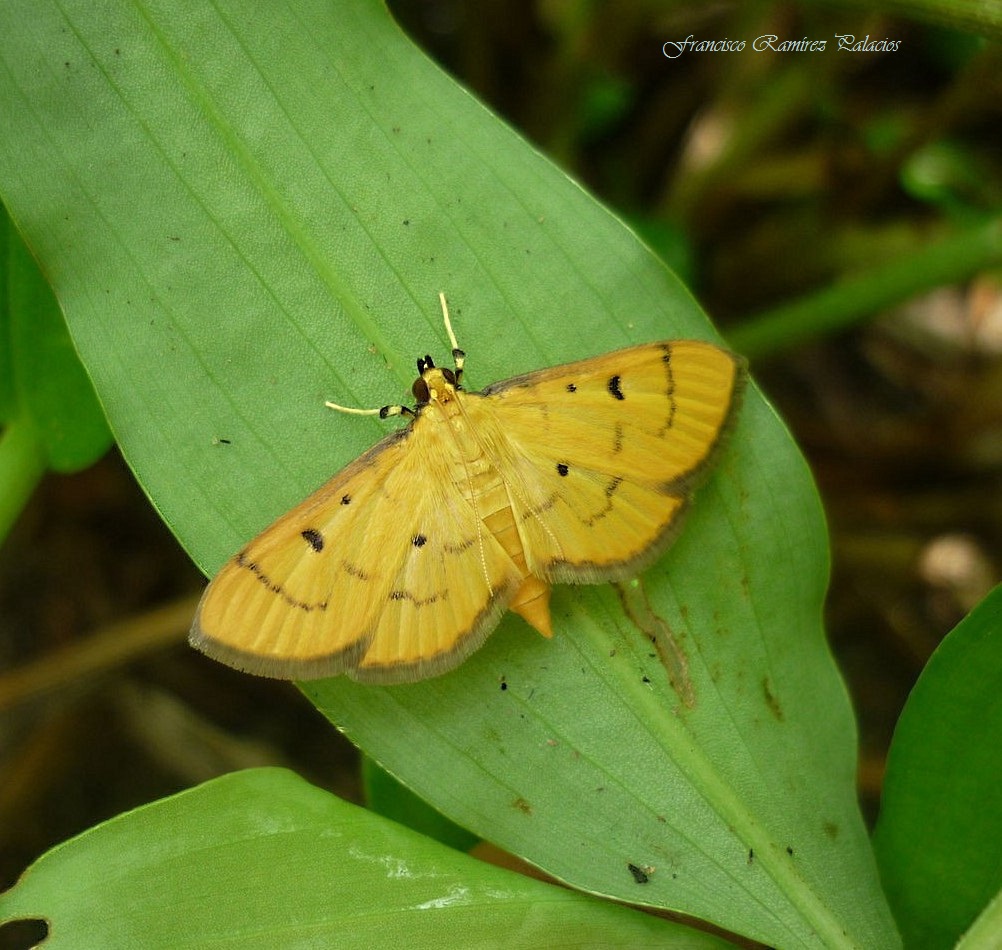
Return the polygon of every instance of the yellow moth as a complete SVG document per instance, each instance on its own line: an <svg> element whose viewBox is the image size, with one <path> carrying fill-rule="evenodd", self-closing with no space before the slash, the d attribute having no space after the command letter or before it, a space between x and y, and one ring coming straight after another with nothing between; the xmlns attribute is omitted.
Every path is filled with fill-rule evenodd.
<svg viewBox="0 0 1002 950"><path fill-rule="evenodd" d="M694 489L706 472L734 414L744 379L743 361L706 341L680 340L644 344L505 380L475 394L461 388L465 354L458 348L443 294L439 296L456 370L435 366L430 356L417 360L416 406L361 410L326 404L345 413L410 416L409 425L387 436L258 536L225 565L204 592L191 632L191 643L211 657L250 673L293 680L344 674L374 684L413 681L447 672L480 646L509 609L550 638L550 584L626 580L653 562L671 542Z"/></svg>

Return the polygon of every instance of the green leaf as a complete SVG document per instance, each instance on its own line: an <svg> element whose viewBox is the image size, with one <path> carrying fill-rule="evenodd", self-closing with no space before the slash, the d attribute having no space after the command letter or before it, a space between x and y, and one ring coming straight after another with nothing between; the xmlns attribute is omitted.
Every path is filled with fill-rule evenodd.
<svg viewBox="0 0 1002 950"><path fill-rule="evenodd" d="M89 380L74 350L57 303L49 287L6 213L0 206L0 427L0 540L4 539L47 467L63 472L75 471L94 462L111 445L111 437Z"/></svg>
<svg viewBox="0 0 1002 950"><path fill-rule="evenodd" d="M49 286L7 216L0 216L0 227L8 231L3 245L7 252L4 261L6 272L4 307L8 330L0 344L5 354L0 360L10 374L8 378L12 391L5 420L23 415L29 418L49 467L61 472L72 472L88 466L98 459L111 445L111 436L89 379L76 354L57 302Z"/></svg>
<svg viewBox="0 0 1002 950"><path fill-rule="evenodd" d="M444 817L426 802L397 781L369 758L364 756L361 763L366 806L371 810L432 838L457 850L468 851L478 843L477 838Z"/></svg>
<svg viewBox="0 0 1002 950"><path fill-rule="evenodd" d="M902 932L910 946L951 947L993 898L997 917L1002 878L999 844L1002 840L1002 791L999 762L1002 742L1002 588L997 586L939 645L913 689L896 728L887 764L880 815L874 838L881 875Z"/></svg>
<svg viewBox="0 0 1002 950"><path fill-rule="evenodd" d="M13 130L0 144L0 188L53 284L126 457L155 504L198 563L213 571L245 541L386 431L388 424L330 414L323 400L374 407L403 398L417 354L448 355L435 293L447 291L472 386L642 340L716 336L684 287L613 217L435 68L370 0L298 0L281 9L240 2L112 5L18 1L2 7L0 104ZM332 720L394 776L452 820L581 889L660 909L678 910L775 946L895 946L897 939L855 800L855 729L819 620L828 566L821 508L805 465L770 407L752 390L717 474L700 493L679 543L634 586L557 589L553 602L556 637L546 642L510 616L481 651L454 673L424 683L379 689L342 679L310 684L306 692Z"/></svg>
<svg viewBox="0 0 1002 950"><path fill-rule="evenodd" d="M332 796L282 769L264 769L235 773L113 819L53 849L33 865L14 888L0 896L0 922L21 918L45 918L50 926L46 950L185 947L302 948L497 946L535 948L551 944L554 933L573 946L721 948L728 945L718 938L485 864Z"/></svg>

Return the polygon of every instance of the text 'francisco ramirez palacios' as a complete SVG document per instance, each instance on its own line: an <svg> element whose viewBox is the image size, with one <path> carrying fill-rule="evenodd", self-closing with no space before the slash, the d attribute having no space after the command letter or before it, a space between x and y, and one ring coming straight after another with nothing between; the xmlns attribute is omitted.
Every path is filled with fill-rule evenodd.
<svg viewBox="0 0 1002 950"><path fill-rule="evenodd" d="M859 53L892 52L899 50L902 41L888 38L872 39L869 34L860 38L852 34L834 34L832 39L813 39L806 37L799 39L780 39L777 35L763 34L749 42L744 39L696 39L691 33L686 39L677 41L666 41L662 48L664 56L670 59L678 58L685 52L703 53L742 52L748 49L757 52L824 52L830 42L837 51Z"/></svg>

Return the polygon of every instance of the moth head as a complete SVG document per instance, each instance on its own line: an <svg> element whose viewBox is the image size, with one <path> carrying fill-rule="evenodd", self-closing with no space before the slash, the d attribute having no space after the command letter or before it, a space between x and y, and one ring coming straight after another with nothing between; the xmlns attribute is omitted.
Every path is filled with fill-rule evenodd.
<svg viewBox="0 0 1002 950"><path fill-rule="evenodd" d="M412 392L419 408L431 402L446 404L452 401L458 387L456 374L453 370L446 368L437 368L431 362L429 357L424 360L419 360L421 375L415 381L412 387Z"/></svg>
<svg viewBox="0 0 1002 950"><path fill-rule="evenodd" d="M443 296L442 302L446 323L446 327L453 345L452 354L455 361L455 369L436 367L430 354L417 359L418 377L412 385L412 392L417 404L415 408L419 410L433 401L441 405L451 403L459 389L465 360L465 353L458 347L448 317Z"/></svg>

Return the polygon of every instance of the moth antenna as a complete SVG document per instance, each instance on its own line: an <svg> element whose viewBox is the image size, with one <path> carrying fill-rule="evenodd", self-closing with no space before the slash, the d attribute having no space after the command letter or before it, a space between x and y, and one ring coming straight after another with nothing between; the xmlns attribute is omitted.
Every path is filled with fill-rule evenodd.
<svg viewBox="0 0 1002 950"><path fill-rule="evenodd" d="M365 409L342 406L326 400L325 407L347 414L367 416L378 416L383 419L393 416L406 414L413 415L415 414L411 408L401 405L393 405L377 408Z"/></svg>
<svg viewBox="0 0 1002 950"><path fill-rule="evenodd" d="M446 298L444 292L439 292L439 298L442 310L445 325L452 348L452 355L455 361L456 373L456 382L459 383L465 362L465 352L460 348L451 323Z"/></svg>

